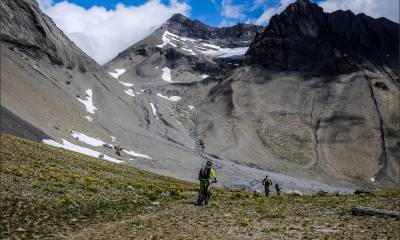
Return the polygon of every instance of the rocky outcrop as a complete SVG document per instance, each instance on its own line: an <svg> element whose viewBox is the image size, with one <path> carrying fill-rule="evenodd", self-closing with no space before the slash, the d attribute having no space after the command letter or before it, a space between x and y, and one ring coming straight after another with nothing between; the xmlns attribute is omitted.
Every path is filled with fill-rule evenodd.
<svg viewBox="0 0 400 240"><path fill-rule="evenodd" d="M362 180L367 182L399 184L400 166L399 158L400 116L400 94L398 66L399 60L399 25L383 18L374 19L363 14L356 15L349 11L339 11L327 14L317 5L307 0L299 0L288 6L281 14L273 16L263 33L257 35L245 56L246 65L226 74L222 82L209 91L208 96L202 103L197 120L199 136L202 140L205 152L221 158L275 170L297 174L304 170L342 178Z"/></svg>
<svg viewBox="0 0 400 240"><path fill-rule="evenodd" d="M268 69L277 70L291 70L312 71L319 70L319 72L333 74L348 73L364 67L369 64L389 67L394 73L398 73L399 25L384 18L374 19L363 14L356 15L350 11L338 11L331 13L324 13L322 8L308 0L298 0L281 13L272 17L269 24L262 34L258 34L246 54L246 63L251 64L261 64Z"/></svg>
<svg viewBox="0 0 400 240"><path fill-rule="evenodd" d="M162 27L162 28L171 30L173 32L179 33L180 35L196 39L211 40L217 45L224 47L228 47L232 48L237 47L248 47L251 42L257 33L262 31L264 27L251 24L240 23L230 27L211 27L197 20L192 20L188 18L181 14L174 14Z"/></svg>
<svg viewBox="0 0 400 240"><path fill-rule="evenodd" d="M42 12L35 0L15 0L11 1L5 0L0 1L0 39L5 42L36 59L47 58L50 64L52 64L66 67L68 69L78 69L82 72L93 71L99 67L96 62L86 55L57 28L51 19Z"/></svg>

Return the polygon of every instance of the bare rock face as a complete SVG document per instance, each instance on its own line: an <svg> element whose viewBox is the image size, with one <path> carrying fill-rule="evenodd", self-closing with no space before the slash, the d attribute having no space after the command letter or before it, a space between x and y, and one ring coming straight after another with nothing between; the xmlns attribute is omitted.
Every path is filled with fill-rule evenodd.
<svg viewBox="0 0 400 240"><path fill-rule="evenodd" d="M399 184L400 166L400 87L398 67L399 59L399 25L383 18L374 19L362 14L356 15L349 11L338 11L330 14L324 13L323 9L307 0L298 0L280 14L273 16L263 33L256 36L245 56L246 65L226 74L222 82L210 90L207 98L202 102L197 121L199 136L202 140L205 152L230 160L295 174L304 170L337 177L392 184Z"/></svg>
<svg viewBox="0 0 400 240"><path fill-rule="evenodd" d="M196 38L206 40L212 40L218 45L222 47L248 47L250 42L251 42L257 33L262 31L264 27L251 24L240 23L230 27L220 27L222 28L212 27L208 26L201 22L197 20L192 20L186 17L181 14L174 14L163 26L163 28L170 29L171 31L179 33L180 35L192 38Z"/></svg>
<svg viewBox="0 0 400 240"><path fill-rule="evenodd" d="M0 23L1 28L0 35L1 40L12 44L28 54L35 58L40 58L47 57L50 63L56 65L64 66L69 69L78 68L81 72L92 71L99 67L97 63L80 50L75 44L65 37L61 30L56 27L52 20L41 11L36 1L32 0L16 0L10 1L6 0L2 0L0 6L0 12L1 16Z"/></svg>
<svg viewBox="0 0 400 240"><path fill-rule="evenodd" d="M269 24L262 34L258 34L246 55L246 63L251 64L261 64L269 69L282 70L317 70L321 73L335 74L352 72L371 63L381 67L386 66L398 74L399 28L397 24L384 18L374 19L363 14L356 15L350 11L338 11L331 13L324 13L322 8L307 0L300 0L290 5L280 14L272 17Z"/></svg>

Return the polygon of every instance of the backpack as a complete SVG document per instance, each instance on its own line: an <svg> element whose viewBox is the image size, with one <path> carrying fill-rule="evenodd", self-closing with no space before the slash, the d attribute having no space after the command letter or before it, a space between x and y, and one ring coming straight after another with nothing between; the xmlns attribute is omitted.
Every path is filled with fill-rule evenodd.
<svg viewBox="0 0 400 240"><path fill-rule="evenodd" d="M209 179L210 177L211 167L207 166L203 166L200 171L199 174L199 178L202 179Z"/></svg>

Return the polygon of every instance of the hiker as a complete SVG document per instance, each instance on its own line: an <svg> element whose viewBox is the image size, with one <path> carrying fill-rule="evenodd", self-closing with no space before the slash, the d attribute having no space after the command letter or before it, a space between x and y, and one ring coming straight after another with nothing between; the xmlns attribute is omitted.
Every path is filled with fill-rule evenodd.
<svg viewBox="0 0 400 240"><path fill-rule="evenodd" d="M212 163L210 160L208 160L205 166L202 167L199 173L200 189L200 193L202 193L206 190L208 192L209 192L211 183L214 182L214 183L217 182L216 173Z"/></svg>
<svg viewBox="0 0 400 240"><path fill-rule="evenodd" d="M275 185L275 189L277 193L278 196L280 196L280 192L281 190L280 186L276 183Z"/></svg>
<svg viewBox="0 0 400 240"><path fill-rule="evenodd" d="M270 193L270 186L272 186L272 182L271 179L268 178L268 175L266 175L266 176L263 180L262 184L264 185L265 191L265 196L268 197L269 197Z"/></svg>

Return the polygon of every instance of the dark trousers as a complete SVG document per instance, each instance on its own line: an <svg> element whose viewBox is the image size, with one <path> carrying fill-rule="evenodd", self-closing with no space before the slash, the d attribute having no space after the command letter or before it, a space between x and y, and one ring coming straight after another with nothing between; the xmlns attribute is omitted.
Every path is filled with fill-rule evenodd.
<svg viewBox="0 0 400 240"><path fill-rule="evenodd" d="M265 196L268 197L269 197L270 193L270 191L269 186L265 186Z"/></svg>

